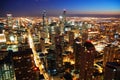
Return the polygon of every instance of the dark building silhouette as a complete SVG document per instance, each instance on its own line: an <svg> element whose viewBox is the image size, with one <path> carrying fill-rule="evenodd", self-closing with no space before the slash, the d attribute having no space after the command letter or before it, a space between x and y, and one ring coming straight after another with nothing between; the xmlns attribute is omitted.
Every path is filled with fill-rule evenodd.
<svg viewBox="0 0 120 80"><path fill-rule="evenodd" d="M16 80L37 80L39 76L38 70L36 69L35 68L34 59L33 58L33 54L31 49L27 49L27 50L16 52L10 52L12 53L13 63L15 71Z"/></svg>
<svg viewBox="0 0 120 80"><path fill-rule="evenodd" d="M64 8L63 13L63 22L66 23L66 10Z"/></svg>
<svg viewBox="0 0 120 80"><path fill-rule="evenodd" d="M72 45L73 45L74 41L74 32L69 32L69 44Z"/></svg>
<svg viewBox="0 0 120 80"><path fill-rule="evenodd" d="M120 52L119 54L120 51L118 47L109 45L105 47L104 50L103 63L103 67L105 67L106 63L109 62L116 62L119 58L120 60Z"/></svg>
<svg viewBox="0 0 120 80"><path fill-rule="evenodd" d="M73 44L73 51L75 58L74 56L75 60L75 68L74 66L75 70L79 70L80 64L82 58L79 58L83 56L81 54L85 51L81 49L83 48L82 47L80 43L76 43L79 42L79 41L80 40L76 39Z"/></svg>
<svg viewBox="0 0 120 80"><path fill-rule="evenodd" d="M65 80L73 80L73 78L70 72L69 68L68 67L65 71L64 75L63 76Z"/></svg>
<svg viewBox="0 0 120 80"><path fill-rule="evenodd" d="M52 75L56 75L57 73L57 66L56 55L54 50L50 50L49 48L46 60L46 68L49 74Z"/></svg>
<svg viewBox="0 0 120 80"><path fill-rule="evenodd" d="M105 68L104 76L104 80L120 80L120 64L116 62L107 62Z"/></svg>
<svg viewBox="0 0 120 80"><path fill-rule="evenodd" d="M12 58L11 54L6 51L0 51L0 80L15 80L15 74L13 64L12 59L11 56Z"/></svg>
<svg viewBox="0 0 120 80"><path fill-rule="evenodd" d="M4 23L0 23L0 34L1 34L4 28Z"/></svg>
<svg viewBox="0 0 120 80"><path fill-rule="evenodd" d="M80 44L78 39L76 39L76 43L74 43L74 47L73 50L74 48L75 60L75 68L78 72L78 69L80 71L79 76L80 76L80 80L92 80L92 77L94 69L93 67L94 67L95 52L95 50L94 45L90 42L85 42L83 47L81 44Z"/></svg>
<svg viewBox="0 0 120 80"><path fill-rule="evenodd" d="M62 51L63 53L63 43L62 43L64 39L64 37L62 36L56 36L55 39L55 52L57 65L58 70L60 70L62 68L63 62Z"/></svg>
<svg viewBox="0 0 120 80"><path fill-rule="evenodd" d="M80 79L83 80L92 80L92 77L94 69L93 66L94 68L94 52L84 51L85 52L81 53L80 58ZM86 50L84 48L81 50Z"/></svg>
<svg viewBox="0 0 120 80"><path fill-rule="evenodd" d="M42 14L43 23L43 27L45 27L46 23L46 10L44 10Z"/></svg>

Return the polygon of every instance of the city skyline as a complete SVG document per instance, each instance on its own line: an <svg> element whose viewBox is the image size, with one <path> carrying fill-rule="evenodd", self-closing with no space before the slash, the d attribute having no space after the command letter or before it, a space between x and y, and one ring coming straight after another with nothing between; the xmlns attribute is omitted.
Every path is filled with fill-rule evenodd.
<svg viewBox="0 0 120 80"><path fill-rule="evenodd" d="M0 3L0 16L6 16L7 13L10 13L14 15L15 16L40 16L42 15L42 11L45 10L47 11L47 15L50 16L54 16L58 15L57 16L61 15L63 10L65 9L67 10L67 14L72 15L87 14L91 14L89 15L94 14L115 15L120 15L120 4L119 6L120 0L1 0Z"/></svg>

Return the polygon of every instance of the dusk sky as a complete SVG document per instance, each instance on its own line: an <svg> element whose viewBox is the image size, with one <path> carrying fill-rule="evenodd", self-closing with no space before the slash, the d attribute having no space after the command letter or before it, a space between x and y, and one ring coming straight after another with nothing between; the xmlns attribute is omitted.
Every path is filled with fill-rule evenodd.
<svg viewBox="0 0 120 80"><path fill-rule="evenodd" d="M50 15L58 15L62 14L63 9L66 9L68 15L69 14L120 14L120 0L0 0L0 16L4 16L8 13L10 13L14 15L15 16L39 16L41 15L43 10L46 10L47 14Z"/></svg>

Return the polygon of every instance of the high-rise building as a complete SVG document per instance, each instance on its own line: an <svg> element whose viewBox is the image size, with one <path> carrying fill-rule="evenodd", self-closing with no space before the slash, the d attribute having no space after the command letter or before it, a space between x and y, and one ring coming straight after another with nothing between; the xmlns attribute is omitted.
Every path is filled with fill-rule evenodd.
<svg viewBox="0 0 120 80"><path fill-rule="evenodd" d="M42 14L43 22L43 27L45 27L46 23L46 10L44 10Z"/></svg>
<svg viewBox="0 0 120 80"><path fill-rule="evenodd" d="M81 53L80 57L81 55L80 60L81 58L80 63L80 79L83 80L92 80L93 73L94 69L93 66L94 68L94 53L90 51L85 51L82 53ZM83 49L84 51L84 48Z"/></svg>
<svg viewBox="0 0 120 80"><path fill-rule="evenodd" d="M82 38L82 43L84 44L87 39L88 41L88 31L87 26L87 22L84 22L83 26L82 24L82 33L81 31Z"/></svg>
<svg viewBox="0 0 120 80"><path fill-rule="evenodd" d="M45 48L45 39L44 38L40 38L40 46L41 52L44 52Z"/></svg>
<svg viewBox="0 0 120 80"><path fill-rule="evenodd" d="M86 42L84 46L81 45L78 39L76 39L76 44L75 42L73 48L74 46L73 50L74 48L75 60L75 70L79 71L78 70L80 71L79 76L80 76L80 80L92 80L93 70L94 72L93 68L94 70L93 66L94 68L94 62L95 54L94 45L93 47L92 43Z"/></svg>
<svg viewBox="0 0 120 80"><path fill-rule="evenodd" d="M30 49L26 50L17 52L11 52L13 57L13 63L15 71L16 80L38 80L39 78L39 72L35 67L33 56L32 50Z"/></svg>
<svg viewBox="0 0 120 80"><path fill-rule="evenodd" d="M3 33L4 23L0 23L0 34Z"/></svg>
<svg viewBox="0 0 120 80"><path fill-rule="evenodd" d="M0 51L0 80L16 80L15 77L14 67L13 64L12 60L11 56L12 58L11 54L6 51Z"/></svg>
<svg viewBox="0 0 120 80"><path fill-rule="evenodd" d="M120 64L116 62L107 62L105 68L104 76L104 80L120 80L120 75L119 77L120 73Z"/></svg>
<svg viewBox="0 0 120 80"><path fill-rule="evenodd" d="M116 60L120 57L118 51L119 53L118 47L114 46L106 46L104 49L103 63L104 68L107 62L116 62Z"/></svg>
<svg viewBox="0 0 120 80"><path fill-rule="evenodd" d="M56 59L55 51L53 50L49 50L47 57L46 63L47 65L46 64L46 69L47 69L49 74L52 75L56 75L57 74L57 70Z"/></svg>
<svg viewBox="0 0 120 80"><path fill-rule="evenodd" d="M63 43L62 43L64 39L64 36L56 36L55 39L55 49L56 55L57 67L59 70L62 68L63 63L63 59L62 55L63 51Z"/></svg>
<svg viewBox="0 0 120 80"><path fill-rule="evenodd" d="M75 58L74 56L75 60L75 68L74 66L75 70L79 70L81 60L80 56L81 58L81 55L84 51L81 45L82 44L80 44L78 39L76 39L75 41L74 39L73 47L73 51Z"/></svg>
<svg viewBox="0 0 120 80"><path fill-rule="evenodd" d="M66 10L64 8L63 13L63 22L66 23Z"/></svg>
<svg viewBox="0 0 120 80"><path fill-rule="evenodd" d="M7 14L7 24L8 28L12 28L13 25L12 14Z"/></svg>
<svg viewBox="0 0 120 80"><path fill-rule="evenodd" d="M73 45L74 39L74 32L69 32L69 41L70 45Z"/></svg>

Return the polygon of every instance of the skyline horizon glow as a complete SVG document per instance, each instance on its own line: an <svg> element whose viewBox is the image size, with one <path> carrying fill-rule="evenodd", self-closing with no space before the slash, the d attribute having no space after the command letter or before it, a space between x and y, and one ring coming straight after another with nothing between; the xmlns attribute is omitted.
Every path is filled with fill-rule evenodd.
<svg viewBox="0 0 120 80"><path fill-rule="evenodd" d="M107 15L120 15L120 0L1 0L0 3L0 16L5 16L9 13L14 15L15 16L41 16L44 9L45 10L47 11L47 15L56 16L57 16L61 15L64 9L66 9L67 13L67 14L71 15L75 15L75 14L79 15L84 14L88 14L93 15L91 14Z"/></svg>

